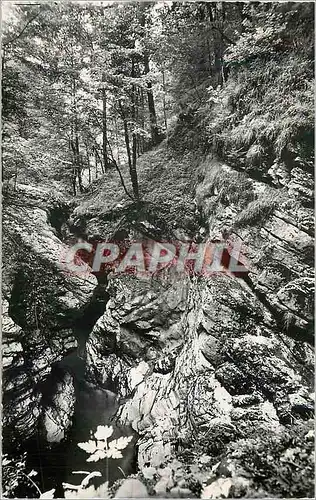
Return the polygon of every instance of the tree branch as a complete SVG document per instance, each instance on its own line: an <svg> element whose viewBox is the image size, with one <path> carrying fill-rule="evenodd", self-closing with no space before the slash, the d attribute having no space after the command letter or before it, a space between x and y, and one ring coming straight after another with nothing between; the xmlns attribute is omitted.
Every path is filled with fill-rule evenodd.
<svg viewBox="0 0 316 500"><path fill-rule="evenodd" d="M124 179L119 167L115 159L114 158L111 146L108 140L107 142L109 147L111 158L110 158L114 165L119 175L122 186L127 196L134 201L135 201L134 198L129 192L126 187Z"/></svg>
<svg viewBox="0 0 316 500"><path fill-rule="evenodd" d="M40 14L40 12L39 12L35 15L28 21L27 22L23 28L19 33L19 34L12 38L6 42L3 43L2 46L5 47L11 44L17 40L19 38L20 38L27 28Z"/></svg>

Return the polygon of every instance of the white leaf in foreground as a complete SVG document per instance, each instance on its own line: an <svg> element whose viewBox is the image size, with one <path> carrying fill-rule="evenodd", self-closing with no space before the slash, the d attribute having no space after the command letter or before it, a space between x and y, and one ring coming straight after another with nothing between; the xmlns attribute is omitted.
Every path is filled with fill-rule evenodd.
<svg viewBox="0 0 316 500"><path fill-rule="evenodd" d="M117 448L112 448L107 450L106 455L109 458L118 459L123 457L123 456L120 450L115 449Z"/></svg>
<svg viewBox="0 0 316 500"><path fill-rule="evenodd" d="M64 489L65 490L69 490L76 491L81 487L78 485L73 485L69 483L63 482L62 485Z"/></svg>
<svg viewBox="0 0 316 500"><path fill-rule="evenodd" d="M40 499L53 499L54 497L55 489L56 488L52 489L41 494Z"/></svg>
<svg viewBox="0 0 316 500"><path fill-rule="evenodd" d="M28 477L32 477L37 475L39 473L34 470L30 470L32 471L26 475L28 475Z"/></svg>
<svg viewBox="0 0 316 500"><path fill-rule="evenodd" d="M121 437L115 440L112 440L109 444L109 449L116 448L117 450L121 450L126 448L130 441L131 442L133 438L133 436L128 436L130 437Z"/></svg>
<svg viewBox="0 0 316 500"><path fill-rule="evenodd" d="M97 430L94 435L97 440L106 440L113 435L113 427L111 426L99 426L98 425Z"/></svg>
<svg viewBox="0 0 316 500"><path fill-rule="evenodd" d="M105 441L97 441L97 449L100 450L104 450L107 444L107 442Z"/></svg>
<svg viewBox="0 0 316 500"><path fill-rule="evenodd" d="M97 450L96 452L87 459L87 462L96 462L101 459L104 459L107 455L105 451L101 450Z"/></svg>
<svg viewBox="0 0 316 500"><path fill-rule="evenodd" d="M88 442L80 443L78 443L78 447L79 447L88 453L94 453L97 449L97 445L95 441L89 440Z"/></svg>
<svg viewBox="0 0 316 500"><path fill-rule="evenodd" d="M94 477L102 477L102 474L98 471L94 471L89 474L88 475L88 476L83 479L81 483L81 487L84 488L88 486L90 479L92 479Z"/></svg>

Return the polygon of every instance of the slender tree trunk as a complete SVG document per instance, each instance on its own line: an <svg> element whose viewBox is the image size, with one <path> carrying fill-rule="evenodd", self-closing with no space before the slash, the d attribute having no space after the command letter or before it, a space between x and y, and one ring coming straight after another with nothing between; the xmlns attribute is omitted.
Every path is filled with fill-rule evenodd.
<svg viewBox="0 0 316 500"><path fill-rule="evenodd" d="M76 188L77 176L76 157L76 152L75 145L73 137L73 130L72 132L72 136L70 140L69 141L69 146L72 153L73 160L72 161L73 165L72 172L72 181L73 195L76 196Z"/></svg>
<svg viewBox="0 0 316 500"><path fill-rule="evenodd" d="M79 139L77 129L76 131L75 141L76 157L76 163L77 175L79 187L79 189L81 193L84 191L82 181L82 168L80 156Z"/></svg>
<svg viewBox="0 0 316 500"><path fill-rule="evenodd" d="M131 172L132 165L131 154L130 143L129 139L128 126L127 119L125 118L123 119L124 127L124 136L126 147L127 154L128 160L129 169Z"/></svg>
<svg viewBox="0 0 316 500"><path fill-rule="evenodd" d="M72 179L73 195L76 196L77 192L76 188L77 176L77 153L76 149L75 138L77 133L76 118L76 83L73 78L71 82L72 102L72 113L71 134L70 141L69 145L72 152L73 160ZM73 66L73 58L72 60L72 68Z"/></svg>
<svg viewBox="0 0 316 500"><path fill-rule="evenodd" d="M139 124L140 115L139 110L139 97L140 93L138 88L136 91L135 89L136 103L136 107L135 111L136 119L137 124ZM136 148L137 158L140 156L140 136L141 135L137 134Z"/></svg>
<svg viewBox="0 0 316 500"><path fill-rule="evenodd" d="M143 88L141 88L140 91L140 99L141 119L141 124L142 130L145 130L145 112L144 99L144 95ZM144 141L145 141L144 136L144 134L142 134L140 141L140 150L141 154L144 153L145 146Z"/></svg>
<svg viewBox="0 0 316 500"><path fill-rule="evenodd" d="M108 167L108 162L107 145L108 141L107 134L107 95L106 90L104 87L102 90L102 133L103 155L103 159L104 171L106 171ZM105 80L105 77L103 74L102 82L106 81Z"/></svg>
<svg viewBox="0 0 316 500"><path fill-rule="evenodd" d="M147 86L147 92L148 106L151 132L152 142L153 145L157 145L159 141L159 132L157 124L157 120L154 100L152 87L152 83L148 81ZM145 74L148 74L150 70L149 65L149 56L145 51L144 58L144 68Z"/></svg>
<svg viewBox="0 0 316 500"><path fill-rule="evenodd" d="M136 165L137 163L137 135L135 131L136 121L136 113L137 103L136 88L133 84L132 91L132 118L133 122L132 143L132 159L130 173L132 184L133 189L133 193L137 201L139 198L139 194L138 181ZM133 55L132 58L132 70L131 74L132 78L135 78L135 63Z"/></svg>
<svg viewBox="0 0 316 500"><path fill-rule="evenodd" d="M137 139L136 134L133 134L132 137L132 157L132 163L133 169L136 173L137 154Z"/></svg>
<svg viewBox="0 0 316 500"><path fill-rule="evenodd" d="M95 149L95 179L99 178L98 177L98 156L96 148Z"/></svg>
<svg viewBox="0 0 316 500"><path fill-rule="evenodd" d="M88 146L87 144L85 145L86 149L86 155L88 171L88 180L90 186L91 183L91 174L90 159Z"/></svg>
<svg viewBox="0 0 316 500"><path fill-rule="evenodd" d="M101 155L100 155L98 150L99 148L99 146L96 140L91 133L91 132L88 131L88 133L94 145L93 148L96 157L97 157L99 164L100 162L101 169L101 173L104 174L103 161ZM102 151L101 152L102 154Z"/></svg>
<svg viewBox="0 0 316 500"><path fill-rule="evenodd" d="M73 155L73 175L72 182L73 186L74 196L76 195L76 188L77 178L80 192L83 192L82 180L81 175L81 167L79 153L79 141L77 135L75 138L70 140L70 145Z"/></svg>
<svg viewBox="0 0 316 500"><path fill-rule="evenodd" d="M167 121L166 104L166 90L165 73L164 68L162 68L162 72L163 90L163 105L164 123L165 125L166 135L168 135L167 128Z"/></svg>
<svg viewBox="0 0 316 500"><path fill-rule="evenodd" d="M134 161L134 153L133 156L133 160L132 157L129 138L128 127L127 119L124 116L123 120L124 126L124 135L127 153L129 169L131 182L132 183L133 193L136 200L140 199L139 198L138 181L136 168L136 164Z"/></svg>
<svg viewBox="0 0 316 500"><path fill-rule="evenodd" d="M117 122L117 118L115 113L114 117L115 125L115 136L116 140L117 158L117 163L119 167L120 165L120 161L119 144L118 127Z"/></svg>
<svg viewBox="0 0 316 500"><path fill-rule="evenodd" d="M147 93L148 105L150 124L152 144L154 145L158 144L159 140L159 130L157 124L157 120L154 99L152 87L152 83L148 81L147 86ZM146 75L150 72L149 59L149 55L147 50L145 48L143 58L144 70L144 74ZM143 29L145 29L147 21L146 20L146 12L148 5L144 1L142 8L142 13L140 22Z"/></svg>
<svg viewBox="0 0 316 500"><path fill-rule="evenodd" d="M223 86L223 56L224 48L222 32L223 30L223 6L221 2L206 3L206 7L208 10L209 20L211 25L213 38L213 45L215 77L217 85Z"/></svg>
<svg viewBox="0 0 316 500"><path fill-rule="evenodd" d="M79 190L83 193L83 189L81 173L82 168L80 156L79 139L78 123L77 110L76 85L76 81L74 78L71 85L72 97L72 111L73 115L72 119L70 147L71 147L73 154L74 163L73 176L73 187L74 195L76 195L76 180L78 177ZM72 67L74 66L73 59L72 60Z"/></svg>

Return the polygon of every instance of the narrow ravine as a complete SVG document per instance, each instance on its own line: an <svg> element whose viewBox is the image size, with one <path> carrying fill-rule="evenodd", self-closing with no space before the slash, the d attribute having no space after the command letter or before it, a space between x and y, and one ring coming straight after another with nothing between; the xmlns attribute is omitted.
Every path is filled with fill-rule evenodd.
<svg viewBox="0 0 316 500"><path fill-rule="evenodd" d="M72 426L62 431L63 437L49 438L45 428L44 417L42 417L36 436L27 443L25 449L27 453L27 468L37 471L36 481L42 492L55 489L55 497L64 498L64 490L63 483L79 485L85 476L75 472L82 471L89 473L97 471L103 475L94 479L93 483L96 488L107 481L110 485L136 471L135 452L136 436L123 452L123 459L113 459L107 458L96 462L87 462L88 454L78 447L78 443L86 442L91 439L98 426L110 426L114 429L110 440L125 436L130 436L134 432L128 427L120 426L116 420L116 414L119 404L119 396L112 391L113 387L109 388L99 387L86 379L86 343L90 333L99 317L103 314L109 297L106 291L106 278L103 277L96 287L90 301L82 310L73 323L73 329L74 335L77 340L78 347L67 355L60 361L52 365L51 373L40 388L42 395L41 403L44 416L45 411L55 407L56 415L60 414L62 406ZM72 408L71 394L68 398L62 391L59 395L56 403L56 396L58 384L65 384L73 392L74 408ZM26 481L25 489L21 488L20 496L25 497L33 496L35 488L30 481Z"/></svg>
<svg viewBox="0 0 316 500"><path fill-rule="evenodd" d="M72 420L72 426L66 437L59 443L52 443L48 445L42 445L39 436L35 439L28 443L27 449L28 455L28 466L38 472L38 479L41 491L45 491L56 488L55 497L64 498L64 490L62 483L79 485L85 475L75 473L81 471L93 472L98 471L103 475L92 482L96 486L108 481L111 486L117 479L121 479L136 471L135 454L136 436L124 451L123 459L104 459L97 462L87 462L88 454L78 447L78 443L88 441L99 425L105 425L113 427L113 433L110 439L116 439L122 436L129 436L134 433L130 428L119 425L115 418L119 403L117 395L109 390L98 387L86 381L85 376L85 360L79 356L79 349L67 356L53 368L50 378L46 382L47 392L56 378L61 378L67 373L73 377L76 396L75 410ZM24 493L27 497L28 485Z"/></svg>
<svg viewBox="0 0 316 500"><path fill-rule="evenodd" d="M310 2L102 2L26 2L3 1L2 86L3 135L2 418L2 498L100 498L104 500L120 498L314 498L314 238L314 5Z"/></svg>

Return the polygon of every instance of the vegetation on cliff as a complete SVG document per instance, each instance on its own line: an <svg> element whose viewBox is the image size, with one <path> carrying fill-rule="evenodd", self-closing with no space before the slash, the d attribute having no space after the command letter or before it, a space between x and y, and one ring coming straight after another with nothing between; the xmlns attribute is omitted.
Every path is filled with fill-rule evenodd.
<svg viewBox="0 0 316 500"><path fill-rule="evenodd" d="M110 487L85 481L66 494L75 497L96 493L121 497L131 483L155 496L217 498L228 497L313 496L312 397L313 290L314 36L314 4L310 2L121 2L30 2L26 5L12 2L4 8L2 55L4 298L4 452L3 472L5 497L58 495L66 478L34 472L31 464L33 443L51 459L60 437L62 450L82 449L86 477L97 482L105 457L118 458L131 439L116 434L106 453L107 440L98 438L97 428L108 430L103 410L108 392L116 391L120 406L116 419L137 432L138 475L116 492L119 482ZM77 238L93 242L102 240L215 241L241 243L250 270L246 278L233 278L224 273L209 278L159 275L147 280L115 275L79 277L62 271L60 257ZM85 390L81 401L100 401L100 422L88 429L67 449L78 410L78 385ZM74 358L82 364L79 378L71 364Z"/></svg>

